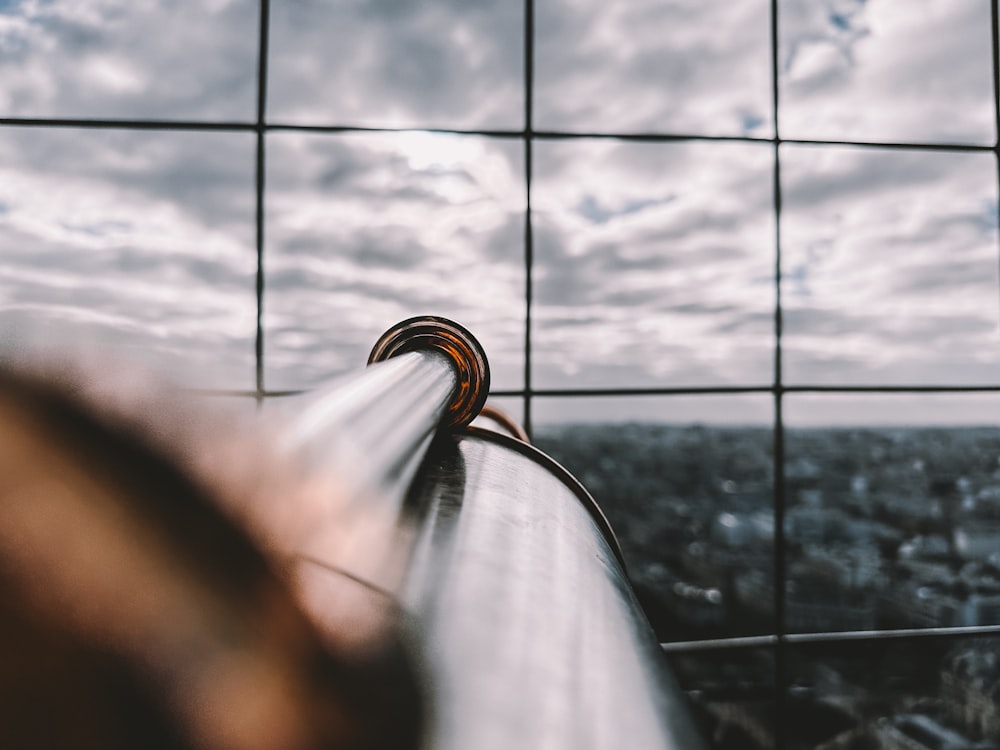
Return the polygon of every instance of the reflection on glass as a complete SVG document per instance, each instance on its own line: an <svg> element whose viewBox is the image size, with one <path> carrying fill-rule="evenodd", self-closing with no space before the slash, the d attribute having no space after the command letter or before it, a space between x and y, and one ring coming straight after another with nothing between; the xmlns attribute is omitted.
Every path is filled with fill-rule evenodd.
<svg viewBox="0 0 1000 750"><path fill-rule="evenodd" d="M271 4L271 28L268 108L270 119L285 122L383 127L520 128L524 119L523 80L523 4L496 0L468 3L440 0L401 3L388 1L346 3L321 0L274 0Z"/></svg>
<svg viewBox="0 0 1000 750"><path fill-rule="evenodd" d="M533 188L534 251L533 384L541 388L745 384L766 384L772 381L774 282L774 243L770 149L756 144L638 144L587 139L535 144Z"/></svg>
<svg viewBox="0 0 1000 750"><path fill-rule="evenodd" d="M787 547L786 629L791 632L898 628L1000 625L1000 394L935 394L791 395L787 397L785 486L787 502L785 532Z"/></svg>
<svg viewBox="0 0 1000 750"><path fill-rule="evenodd" d="M808 0L778 0L780 46L779 55L781 135L786 138L880 141L994 143L990 4L979 0L852 0L819 3Z"/></svg>
<svg viewBox="0 0 1000 750"><path fill-rule="evenodd" d="M998 345L997 194L995 158L987 154L954 154L823 147L786 146L782 150L783 206L783 281L785 382L791 384L992 384L998 381L1000 349Z"/></svg>
<svg viewBox="0 0 1000 750"><path fill-rule="evenodd" d="M409 132L388 134L315 135L279 134L268 138L267 284L265 305L266 381L269 389L307 388L332 375L363 367L373 344L388 327L413 315L434 314L452 318L470 330L482 343L489 357L494 388L520 388L523 380L524 303L524 194L522 150L519 142L478 137Z"/></svg>
<svg viewBox="0 0 1000 750"><path fill-rule="evenodd" d="M533 402L536 445L569 469L595 497L618 536L640 601L661 640L680 640L773 632L773 589L772 400L765 394L682 397L577 398L536 398Z"/></svg>
<svg viewBox="0 0 1000 750"><path fill-rule="evenodd" d="M130 358L138 357L194 386L245 389L254 385L255 267L253 212L253 138L242 134L168 133L6 128L0 134L0 290L0 340L6 348L24 343L58 346L111 346Z"/></svg>
<svg viewBox="0 0 1000 750"><path fill-rule="evenodd" d="M199 117L250 120L256 107L256 67L258 51L258 2L254 0L230 0L135 3L128 0L52 0L45 2L10 0L0 3L0 116L181 119Z"/></svg>
<svg viewBox="0 0 1000 750"><path fill-rule="evenodd" d="M1000 701L995 690L1000 673L1000 641L994 638L942 639L923 638L914 640L815 644L790 649L788 659L790 679L786 707L789 747L886 748L966 748L977 750L995 750L1000 732Z"/></svg>
<svg viewBox="0 0 1000 750"><path fill-rule="evenodd" d="M771 118L771 66L769 4L766 0L742 0L716 4L690 0L666 3L654 1L607 2L602 0L557 0L536 4L534 123L535 128L589 132L640 132L744 135L768 137L774 133Z"/></svg>
<svg viewBox="0 0 1000 750"><path fill-rule="evenodd" d="M689 707L707 745L714 750L761 750L778 746L775 706L775 662L773 650L765 648L729 648L724 650L669 654L669 664L690 701ZM783 725L794 721L796 717L785 714L780 717ZM800 745L789 745L789 747L813 747Z"/></svg>

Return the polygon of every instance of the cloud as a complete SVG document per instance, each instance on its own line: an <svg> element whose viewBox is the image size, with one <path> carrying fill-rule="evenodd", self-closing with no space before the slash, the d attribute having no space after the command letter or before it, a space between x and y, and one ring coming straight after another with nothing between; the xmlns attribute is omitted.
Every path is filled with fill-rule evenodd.
<svg viewBox="0 0 1000 750"><path fill-rule="evenodd" d="M992 103L991 21L989 4L974 0L783 0L779 5L781 48L780 134L787 138L853 140L980 143L993 144L995 127Z"/></svg>
<svg viewBox="0 0 1000 750"><path fill-rule="evenodd" d="M577 132L662 132L768 136L772 133L770 69L769 6L766 0L741 0L720 5L693 0L665 3L647 0L625 3L603 2L599 0L556 0L536 5L534 125L540 129L564 129Z"/></svg>
<svg viewBox="0 0 1000 750"><path fill-rule="evenodd" d="M425 133L310 135L280 133L268 138L267 293L265 304L267 382L270 388L300 388L363 363L381 332L399 320L421 313L445 315L461 322L480 338L490 355L496 388L516 388L522 385L524 325L524 187L522 147L519 142L473 136L434 135Z"/></svg>
<svg viewBox="0 0 1000 750"><path fill-rule="evenodd" d="M0 200L7 208L0 217L0 300L0 339L6 348L26 343L72 346L88 344L123 349L195 385L229 388L252 388L256 260L253 241L252 140L243 134L213 134L6 128L0 131Z"/></svg>
<svg viewBox="0 0 1000 750"><path fill-rule="evenodd" d="M258 4L255 0L215 0L193 3L125 3L118 0L83 0L74 3L23 0L0 7L0 114L5 116L44 117L206 118L252 120L255 114Z"/></svg>
<svg viewBox="0 0 1000 750"><path fill-rule="evenodd" d="M540 388L765 385L772 382L775 240L771 145L747 143L641 143L599 139L534 141L533 385ZM376 337L392 323L421 311L450 315L474 330L490 351L499 389L523 386L525 317L524 156L521 140L411 132L378 135L272 132L266 137L265 375L270 388L299 388L360 365ZM62 326L163 355L207 385L252 386L255 312L254 135L3 128L0 132L0 338L10 341L31 328L50 338L71 337ZM781 146L786 383L995 383L998 317L996 168L992 155L819 148ZM425 128L520 128L524 123L523 4L497 1L343 2L273 1L267 114L273 122ZM536 5L533 125L542 129L679 132L770 137L771 123L769 4L764 0L720 4L555 0ZM0 3L0 115L253 120L256 106L257 2L222 0L187 4L22 0ZM782 136L799 138L936 139L993 144L989 7L973 0L825 0L821 2L779 2ZM624 405L620 414L660 413ZM708 400L685 414L710 414ZM214 360L211 372L193 363Z"/></svg>
<svg viewBox="0 0 1000 750"><path fill-rule="evenodd" d="M792 384L890 384L940 385L996 383L1000 354L996 208L997 202L996 167L992 155L822 147L788 146L783 152L783 264L793 272L785 282L785 382Z"/></svg>
<svg viewBox="0 0 1000 750"><path fill-rule="evenodd" d="M331 4L322 0L297 0L272 4L268 108L269 118L286 122L388 127L517 128L523 126L523 4L507 2L462 2L447 0L415 3L387 1Z"/></svg>
<svg viewBox="0 0 1000 750"><path fill-rule="evenodd" d="M769 148L751 144L660 144L577 140L536 144L533 195L535 210L535 386L641 387L739 383L764 385L772 380L774 234L771 201L771 154ZM592 206L601 206L601 221L594 222Z"/></svg>

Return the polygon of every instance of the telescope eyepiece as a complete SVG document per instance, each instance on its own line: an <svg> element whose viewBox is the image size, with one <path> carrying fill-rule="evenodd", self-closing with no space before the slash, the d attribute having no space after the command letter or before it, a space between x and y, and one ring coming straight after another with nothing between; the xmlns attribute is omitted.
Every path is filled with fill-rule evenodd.
<svg viewBox="0 0 1000 750"><path fill-rule="evenodd" d="M456 322L437 316L418 316L401 321L386 331L375 344L367 360L369 365L386 360L407 352L436 351L445 355L456 373L456 387L444 417L445 425L453 427L466 426L480 413L488 396L490 384L489 364L483 347L468 330Z"/></svg>

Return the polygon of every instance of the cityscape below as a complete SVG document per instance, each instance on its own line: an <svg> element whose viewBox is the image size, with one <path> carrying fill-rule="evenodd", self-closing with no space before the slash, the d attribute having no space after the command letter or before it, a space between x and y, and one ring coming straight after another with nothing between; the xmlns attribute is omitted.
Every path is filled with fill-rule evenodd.
<svg viewBox="0 0 1000 750"><path fill-rule="evenodd" d="M1000 429L981 427L786 429L784 436L784 634L1000 625ZM775 633L775 539L773 431L768 428L627 423L542 427L535 442L573 472L597 499L618 535L636 591L662 643ZM786 645L780 666L770 646L671 651L674 672L694 704L713 748L815 748L823 750L955 750L1000 748L1000 640L985 635L820 641ZM775 680L780 668L785 690L776 706Z"/></svg>

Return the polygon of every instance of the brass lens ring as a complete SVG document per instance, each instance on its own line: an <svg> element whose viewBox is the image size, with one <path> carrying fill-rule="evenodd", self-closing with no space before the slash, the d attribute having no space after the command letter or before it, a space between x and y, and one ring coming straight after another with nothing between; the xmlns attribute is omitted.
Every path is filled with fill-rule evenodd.
<svg viewBox="0 0 1000 750"><path fill-rule="evenodd" d="M457 385L444 418L445 425L457 427L468 425L481 411L488 395L490 384L489 364L482 346L468 330L453 321L438 316L418 316L400 322L386 331L375 344L368 359L369 365L406 352L434 350L444 353L455 370Z"/></svg>

